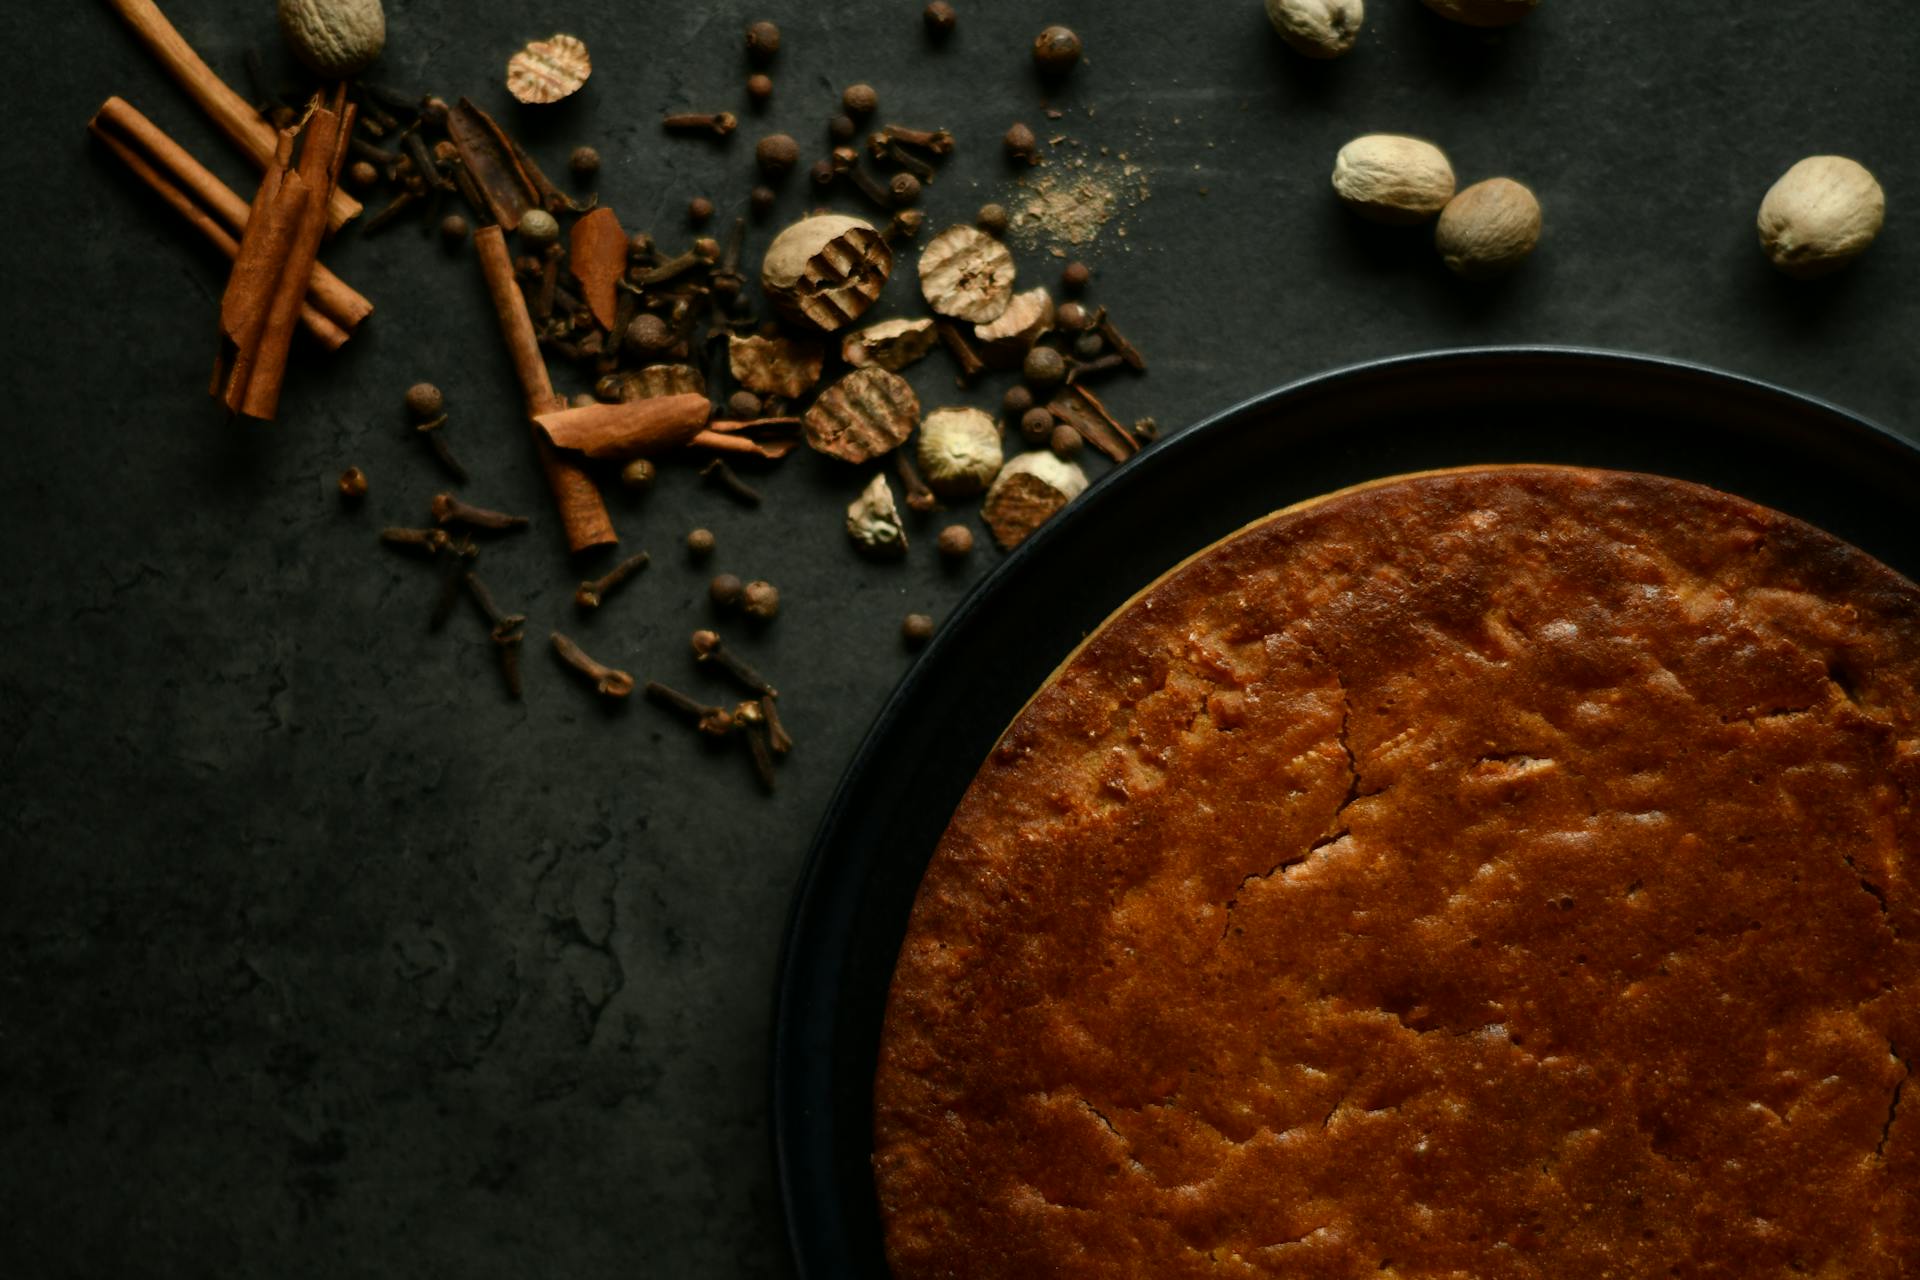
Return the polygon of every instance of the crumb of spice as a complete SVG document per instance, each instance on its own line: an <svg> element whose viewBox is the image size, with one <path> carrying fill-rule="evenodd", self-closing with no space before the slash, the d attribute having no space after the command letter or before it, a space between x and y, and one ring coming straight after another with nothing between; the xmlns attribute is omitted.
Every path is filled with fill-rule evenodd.
<svg viewBox="0 0 1920 1280"><path fill-rule="evenodd" d="M902 638L908 646L917 648L931 639L935 630L934 620L928 614L914 613L906 616L902 624Z"/></svg>

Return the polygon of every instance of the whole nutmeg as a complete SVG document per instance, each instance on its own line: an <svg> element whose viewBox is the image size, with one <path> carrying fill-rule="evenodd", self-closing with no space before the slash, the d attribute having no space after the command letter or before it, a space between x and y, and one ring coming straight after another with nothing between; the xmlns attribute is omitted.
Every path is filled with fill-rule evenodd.
<svg viewBox="0 0 1920 1280"><path fill-rule="evenodd" d="M996 476L1004 460L998 423L988 414L975 408L942 408L927 414L922 421L917 449L917 461L929 487L944 497L964 497L984 491Z"/></svg>
<svg viewBox="0 0 1920 1280"><path fill-rule="evenodd" d="M1518 22L1528 16L1538 4L1540 0L1422 0L1430 10L1450 20L1466 25L1485 28L1504 27Z"/></svg>
<svg viewBox="0 0 1920 1280"><path fill-rule="evenodd" d="M1297 52L1314 59L1332 59L1348 52L1356 42L1364 21L1363 0L1265 0L1265 9L1272 25L1284 41Z"/></svg>
<svg viewBox="0 0 1920 1280"><path fill-rule="evenodd" d="M1869 247L1885 223L1885 193L1867 168L1844 156L1813 156L1796 163L1768 192L1760 207L1757 224L1761 245L1775 266L1794 279L1811 279L1839 270Z"/></svg>
<svg viewBox="0 0 1920 1280"><path fill-rule="evenodd" d="M941 556L950 561L964 560L973 550L975 541L973 533L966 526L955 524L943 528L937 538L937 548Z"/></svg>
<svg viewBox="0 0 1920 1280"><path fill-rule="evenodd" d="M1509 272L1531 253L1539 240L1542 222L1540 205L1530 188L1508 178L1494 178L1470 186L1452 199L1441 213L1435 232L1435 243L1448 269L1466 279L1487 279Z"/></svg>
<svg viewBox="0 0 1920 1280"><path fill-rule="evenodd" d="M637 492L644 492L652 488L657 478L657 466L651 461L644 458L635 458L624 464L620 474L623 485L630 490Z"/></svg>
<svg viewBox="0 0 1920 1280"><path fill-rule="evenodd" d="M377 59L383 50L386 37L386 23L381 0L278 0L278 18L283 35L296 57L311 70L330 80L355 76Z"/></svg>
<svg viewBox="0 0 1920 1280"><path fill-rule="evenodd" d="M1358 137L1339 150L1331 180L1338 197L1363 218L1386 224L1409 225L1425 221L1443 209L1455 193L1455 176L1446 155L1430 142L1402 135L1376 134Z"/></svg>
<svg viewBox="0 0 1920 1280"><path fill-rule="evenodd" d="M558 221L552 214L543 209L530 209L522 215L518 230L522 243L530 249L542 249L557 242L560 232Z"/></svg>

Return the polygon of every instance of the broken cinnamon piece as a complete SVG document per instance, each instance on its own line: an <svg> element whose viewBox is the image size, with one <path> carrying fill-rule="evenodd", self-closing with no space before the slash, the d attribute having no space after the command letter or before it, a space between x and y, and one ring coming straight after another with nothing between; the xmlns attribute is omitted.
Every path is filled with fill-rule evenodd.
<svg viewBox="0 0 1920 1280"><path fill-rule="evenodd" d="M501 226L482 227L475 233L474 244L502 333L524 393L528 417L564 408L564 402L554 393L533 326L514 277L512 258ZM576 553L618 541L601 494L584 470L559 456L536 426L532 433L546 478L558 506L570 549Z"/></svg>
<svg viewBox="0 0 1920 1280"><path fill-rule="evenodd" d="M145 47L155 56L209 118L264 172L273 161L278 147L278 132L243 98L210 69L151 0L109 0ZM342 190L334 190L328 202L328 228L335 230L362 213L362 205Z"/></svg>
<svg viewBox="0 0 1920 1280"><path fill-rule="evenodd" d="M464 98L448 112L448 132L467 174L474 180L486 202L486 211L505 231L517 231L521 219L530 208L539 207L539 191L518 162L511 145L497 123L482 110Z"/></svg>
<svg viewBox="0 0 1920 1280"><path fill-rule="evenodd" d="M534 415L536 424L554 447L576 451L596 459L624 459L641 455L658 455L683 446L705 428L711 413L711 404L703 394L663 397L569 409Z"/></svg>
<svg viewBox="0 0 1920 1280"><path fill-rule="evenodd" d="M1073 384L1064 388L1045 406L1055 419L1076 431L1089 443L1116 462L1125 461L1139 451L1139 441L1128 429L1113 418L1099 399L1083 385Z"/></svg>
<svg viewBox="0 0 1920 1280"><path fill-rule="evenodd" d="M577 220L571 232L569 265L573 275L581 283L583 299L601 328L610 332L615 331L619 292L617 285L627 269L628 247L627 238L613 209L602 207Z"/></svg>
<svg viewBox="0 0 1920 1280"><path fill-rule="evenodd" d="M708 450L719 453L730 453L754 456L770 461L782 460L800 445L797 439L756 440L748 436L709 428L700 432L688 442L688 447Z"/></svg>

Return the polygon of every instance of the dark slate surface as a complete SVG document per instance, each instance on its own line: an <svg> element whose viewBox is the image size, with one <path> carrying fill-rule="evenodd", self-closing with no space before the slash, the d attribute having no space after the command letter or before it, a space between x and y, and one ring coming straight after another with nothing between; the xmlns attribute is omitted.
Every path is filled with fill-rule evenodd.
<svg viewBox="0 0 1920 1280"><path fill-rule="evenodd" d="M574 622L569 569L512 407L516 399L470 258L447 259L408 229L328 254L381 312L337 360L302 357L279 425L229 428L204 397L218 266L156 205L84 144L81 125L103 97L125 94L242 189L247 172L102 4L5 6L14 209L5 319L9 457L0 479L8 590L0 697L0 1213L10 1275L766 1275L783 1271L763 1124L769 994L789 889L837 775L908 659L895 638L904 611L947 609L993 557L955 576L919 553L903 568L857 562L838 529L857 478L808 456L770 478L763 512L736 511L677 469L647 501L615 501L621 528L660 563L600 618ZM1376 0L1359 52L1336 66L1304 64L1270 38L1255 0L1210 5L1062 4L1091 51L1049 131L1141 166L1152 193L1088 249L1098 291L1156 361L1150 379L1113 389L1116 408L1178 426L1310 371L1389 353L1482 342L1578 342L1678 355L1781 381L1919 435L1920 260L1912 220L1920 31L1900 6L1861 0L1783 0L1748 6L1549 2L1525 27L1497 37L1452 30L1407 0ZM939 54L922 43L915 4L745 5L393 0L385 81L506 106L499 69L521 41L565 29L590 40L598 69L584 97L547 115L505 112L554 170L577 140L609 157L602 191L628 221L670 238L689 195L742 204L756 119L728 149L664 141L654 121L667 108L741 104L740 25L765 12L787 29L771 120L813 144L838 84L868 78L896 117L955 127L964 148L928 200L937 221L1006 191L994 140L1016 115L1045 127L1024 47L1042 21L1016 0L962 0L961 35ZM645 705L606 715L531 648L526 703L505 701L474 618L427 635L431 574L379 551L376 528L418 519L439 481L398 420L399 393L419 377L447 387L474 498L536 513L532 535L487 550L483 570L507 599L640 672L698 686L682 649L705 582L672 548L695 522L718 530L721 566L782 584L786 614L748 649L779 677L801 746L774 800L754 795L740 758L705 755ZM1420 237L1375 234L1344 218L1324 188L1339 143L1372 129L1426 132L1446 145L1465 181L1506 172L1540 192L1548 231L1536 261L1501 288L1465 290L1441 271ZM1865 160L1892 194L1888 233L1857 270L1812 288L1776 279L1752 243L1758 198L1795 158L1828 150ZM185 35L237 83L248 44L280 57L269 4L170 0ZM342 515L332 478L351 462L374 478L366 510ZM951 375L936 357L914 379L937 404Z"/></svg>

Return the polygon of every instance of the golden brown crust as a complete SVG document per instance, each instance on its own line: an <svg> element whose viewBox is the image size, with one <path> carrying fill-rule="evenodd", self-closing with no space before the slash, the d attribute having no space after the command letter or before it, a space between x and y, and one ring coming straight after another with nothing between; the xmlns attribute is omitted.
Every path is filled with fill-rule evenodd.
<svg viewBox="0 0 1920 1280"><path fill-rule="evenodd" d="M1854 548L1753 503L1666 478L1529 466L1439 473L1349 492L1263 521L1177 569L1110 619L1011 725L962 802L923 880L890 997L876 1082L876 1174L896 1276L1498 1277L1920 1275L1920 1118L1898 1101L1920 1048L1920 590Z"/></svg>

